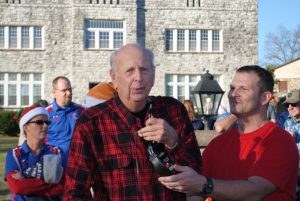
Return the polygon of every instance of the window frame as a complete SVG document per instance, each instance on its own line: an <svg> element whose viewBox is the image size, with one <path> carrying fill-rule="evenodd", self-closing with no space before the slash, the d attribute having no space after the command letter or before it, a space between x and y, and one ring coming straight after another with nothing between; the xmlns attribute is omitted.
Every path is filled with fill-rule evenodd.
<svg viewBox="0 0 300 201"><path fill-rule="evenodd" d="M166 96L170 96L180 101L185 100L183 99L188 99L192 100L193 98L192 91L196 86L201 79L201 74L166 74L165 77L165 94ZM182 87L183 85L184 91L184 95L182 100L180 97L179 90L179 87ZM214 75L214 81L215 79L218 83L220 80L221 75ZM184 77L184 81L180 81L179 77ZM168 88L172 90L173 91L168 92ZM192 77L196 78L195 79L193 82Z"/></svg>
<svg viewBox="0 0 300 201"><path fill-rule="evenodd" d="M91 19L85 19L84 22L84 48L90 50L114 50L119 48L125 44L126 44L125 32L126 28L125 26L125 22L120 20L111 20ZM108 38L107 40L101 39L99 38L102 36L101 33L107 33ZM91 37L91 35L94 35L94 41ZM103 44L109 44L103 47L101 45ZM102 42L100 41L104 42L106 43L100 43Z"/></svg>
<svg viewBox="0 0 300 201"><path fill-rule="evenodd" d="M25 25L19 26L10 25L6 26L1 25L0 27L2 31L1 30L0 41L0 49L9 50L9 49L18 50L43 50L44 48L44 27L42 26L29 26ZM40 34L38 38L39 42L39 46L35 46L36 37L35 36L35 29L38 29ZM24 28L28 29L28 30L25 37L24 33ZM29 45L24 46L25 43Z"/></svg>
<svg viewBox="0 0 300 201"><path fill-rule="evenodd" d="M44 98L44 75L41 73L14 73L0 72L1 76L0 85L3 89L3 103L0 107L1 108L14 108L25 107L31 105L38 100ZM34 91L34 86L40 86L40 92L39 97ZM28 100L29 101L24 104L22 104L22 97L27 96L28 93ZM24 86L28 86L28 91L24 94L22 90ZM22 81L22 75L28 75L28 79L23 79ZM14 91L10 91L9 88L11 87L15 87ZM10 103L15 97L15 104ZM37 78L41 77L40 78L42 79L35 79Z"/></svg>
<svg viewBox="0 0 300 201"><path fill-rule="evenodd" d="M213 29L215 30L205 29L165 29L165 52L185 52L214 53L223 52L223 30ZM218 36L218 40L216 40L216 36ZM182 34L184 38L180 37ZM183 49L179 47L185 47Z"/></svg>

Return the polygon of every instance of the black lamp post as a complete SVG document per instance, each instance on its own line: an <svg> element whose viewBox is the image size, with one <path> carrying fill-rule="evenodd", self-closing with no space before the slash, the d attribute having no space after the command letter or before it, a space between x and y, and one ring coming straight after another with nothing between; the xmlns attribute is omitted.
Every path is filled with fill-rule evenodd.
<svg viewBox="0 0 300 201"><path fill-rule="evenodd" d="M194 99L193 98L194 104L197 108L196 114L197 113L200 117L201 115L205 128L205 130L210 130L211 124L212 119L218 114L218 109L222 99L224 92L216 80L213 80L214 76L207 71L204 75L201 76L201 79L196 86L192 92Z"/></svg>

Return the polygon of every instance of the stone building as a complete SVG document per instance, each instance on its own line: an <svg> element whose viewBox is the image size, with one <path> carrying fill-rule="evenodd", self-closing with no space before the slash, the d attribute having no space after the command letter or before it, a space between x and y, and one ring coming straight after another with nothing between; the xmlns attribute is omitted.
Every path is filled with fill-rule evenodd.
<svg viewBox="0 0 300 201"><path fill-rule="evenodd" d="M75 102L81 103L83 97L90 87L96 83L110 80L108 71L110 67L109 60L111 52L124 44L137 42L153 50L155 56L156 72L156 80L151 95L169 95L181 100L190 98L190 92L200 79L200 75L204 74L207 70L215 76L223 90L227 91L229 83L236 68L248 64L258 64L258 4L256 0L124 0L0 0L0 108L9 108L13 109L28 105L41 98L51 101L51 88L52 81L56 76L63 75L68 77L72 83ZM224 95L223 105L227 106L227 99Z"/></svg>

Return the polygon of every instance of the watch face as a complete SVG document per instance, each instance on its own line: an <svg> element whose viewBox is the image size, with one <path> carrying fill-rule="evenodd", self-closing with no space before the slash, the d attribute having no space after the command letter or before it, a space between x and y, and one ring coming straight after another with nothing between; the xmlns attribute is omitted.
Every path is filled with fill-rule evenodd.
<svg viewBox="0 0 300 201"><path fill-rule="evenodd" d="M213 183L211 179L209 178L207 178L207 182L204 186L202 190L202 192L204 195L208 195L212 193L213 191Z"/></svg>

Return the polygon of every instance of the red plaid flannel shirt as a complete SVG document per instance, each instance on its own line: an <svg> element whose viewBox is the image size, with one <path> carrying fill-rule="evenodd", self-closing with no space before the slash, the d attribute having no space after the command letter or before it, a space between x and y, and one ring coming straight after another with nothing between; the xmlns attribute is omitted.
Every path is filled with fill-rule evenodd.
<svg viewBox="0 0 300 201"><path fill-rule="evenodd" d="M74 132L70 146L68 164L67 168L64 201L70 200L129 201L135 200L158 201L177 201L186 200L185 194L172 191L166 188L158 182L159 175L155 172L149 160L147 149L147 145L144 140L137 136L137 131L143 127L144 123L138 118L128 111L119 98L120 97L116 97L104 103L88 109L79 118ZM184 106L178 101L172 98L166 97L155 97L153 102L152 111L152 115L156 118L161 118L166 120L177 132L179 136L179 143L177 147L170 152L170 156L175 163L189 166L200 172L202 160L192 126ZM94 198L91 198L90 187L93 187L94 193ZM138 161L138 170L137 168L136 161Z"/></svg>

